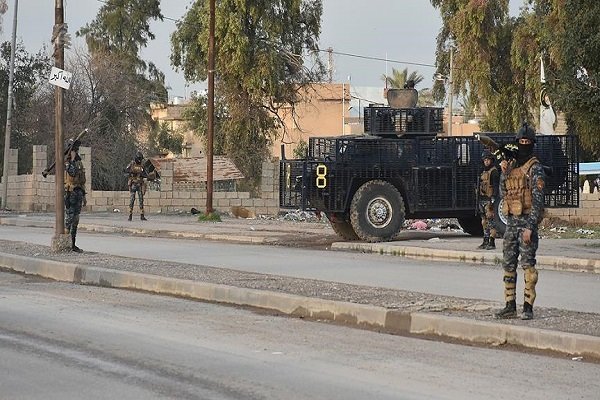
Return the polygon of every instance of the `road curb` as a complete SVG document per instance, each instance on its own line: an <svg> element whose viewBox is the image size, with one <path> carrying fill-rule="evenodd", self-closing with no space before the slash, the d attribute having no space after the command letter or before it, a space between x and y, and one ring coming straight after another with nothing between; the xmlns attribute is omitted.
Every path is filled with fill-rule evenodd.
<svg viewBox="0 0 600 400"><path fill-rule="evenodd" d="M331 250L353 251L405 257L417 259L446 260L470 263L498 265L502 263L502 253L498 252L479 252L463 250L436 249L429 247L405 246L393 243L369 243L347 242L337 242L332 244ZM584 272L600 274L600 260L574 258L568 257L538 255L536 267L539 269L575 272Z"/></svg>
<svg viewBox="0 0 600 400"><path fill-rule="evenodd" d="M512 344L534 349L549 350L572 355L600 358L600 337L487 322L420 312L409 313L377 306L337 301L245 288L122 271L8 254L0 252L0 267L13 271L68 282L114 288L131 289L232 305L254 307L292 316L338 322L348 326L373 329L398 334L436 335L474 343L497 344Z"/></svg>

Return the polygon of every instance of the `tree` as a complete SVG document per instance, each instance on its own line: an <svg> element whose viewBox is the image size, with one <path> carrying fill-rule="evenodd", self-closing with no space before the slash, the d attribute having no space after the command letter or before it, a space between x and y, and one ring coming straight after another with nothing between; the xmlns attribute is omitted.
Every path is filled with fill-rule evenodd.
<svg viewBox="0 0 600 400"><path fill-rule="evenodd" d="M0 33L2 32L3 28L3 24L2 17L6 12L8 9L8 4L7 6L6 0L0 0Z"/></svg>
<svg viewBox="0 0 600 400"><path fill-rule="evenodd" d="M229 118L221 122L215 134L223 137L223 153L229 156L248 179L251 187L257 187L260 176L261 163L269 155L269 146L275 137L276 128L282 124L277 114L280 108L296 104L300 99L300 89L311 83L320 81L324 73L323 65L317 56L322 8L322 0L258 0L251 2L242 2L234 0L223 0L216 3L216 90L227 111ZM209 0L195 0L172 36L172 64L183 71L187 81L205 81L207 74ZM305 56L312 59L311 63L305 63ZM203 136L204 131L197 129Z"/></svg>
<svg viewBox="0 0 600 400"><path fill-rule="evenodd" d="M408 67L401 71L392 68L392 74L391 76L383 74L380 78L385 82L387 87L392 88L404 88L404 86L408 81L412 80L415 85L423 81L424 77L415 71L408 73Z"/></svg>
<svg viewBox="0 0 600 400"><path fill-rule="evenodd" d="M160 153L165 151L169 151L176 154L181 154L184 139L182 134L172 130L167 122L160 123L155 121L150 132L148 140L149 150L154 153Z"/></svg>
<svg viewBox="0 0 600 400"><path fill-rule="evenodd" d="M137 96L140 91L148 102L167 102L168 94L165 87L164 74L152 63L146 63L140 56L140 52L154 36L150 29L149 21L163 19L160 9L160 0L107 0L100 9L95 20L78 31L76 35L85 37L91 56L99 58L99 64L106 63L108 59L114 59L113 63L120 68L120 73L128 77L121 82L125 84L120 91L126 96ZM129 107L126 111L129 118L139 118L139 114L144 114L149 119L148 107L142 110Z"/></svg>
<svg viewBox="0 0 600 400"><path fill-rule="evenodd" d="M17 43L15 50L15 64L13 86L13 108L11 138L11 147L20 149L18 173L31 172L32 164L32 144L39 144L36 139L48 137L46 128L37 131L34 127L39 116L36 108L31 106L35 103L36 95L47 83L50 62L47 56L41 51L35 54L28 53L24 48L22 43ZM0 115L0 124L3 128L6 124L7 100L11 46L11 42L5 42L0 45L0 106L3 111ZM0 155L4 150L4 139L0 143ZM2 173L2 163L0 163L0 176Z"/></svg>
<svg viewBox="0 0 600 400"><path fill-rule="evenodd" d="M516 58L529 59L535 51L535 41L527 42L523 40L521 50L514 43L516 30L522 26L523 19L508 18L508 0L491 1L481 0L431 0L432 5L440 10L443 25L437 39L437 50L436 59L438 67L437 72L443 75L449 75L449 59L450 49L454 48L453 71L453 92L465 95L470 92L485 105L487 113L481 124L483 129L504 132L514 132L524 120L533 121L532 109L539 92L539 70L531 68L532 64L516 63ZM435 82L434 91L437 101L445 97L445 88L442 82ZM526 90L531 86L537 86L538 90Z"/></svg>
<svg viewBox="0 0 600 400"><path fill-rule="evenodd" d="M570 130L578 134L584 153L584 159L597 161L600 157L600 136L598 132L600 125L600 85L600 33L596 27L600 18L600 8L595 0L535 0L533 4L533 12L538 18L537 30L540 43L545 55L547 84L545 85L555 108L565 113Z"/></svg>

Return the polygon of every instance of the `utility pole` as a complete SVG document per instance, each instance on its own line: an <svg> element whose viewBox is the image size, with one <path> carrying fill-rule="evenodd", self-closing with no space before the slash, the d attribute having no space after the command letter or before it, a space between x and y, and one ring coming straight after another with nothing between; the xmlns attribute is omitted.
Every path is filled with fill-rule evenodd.
<svg viewBox="0 0 600 400"><path fill-rule="evenodd" d="M453 103L453 47L450 47L450 57L449 80L449 94L448 105L449 113L448 111L449 116L448 125L448 136L452 136L452 125Z"/></svg>
<svg viewBox="0 0 600 400"><path fill-rule="evenodd" d="M64 233L64 162L63 147L64 143L63 126L63 88L56 86L55 89L55 235L52 243L57 244ZM53 32L55 67L64 70L64 43L58 36L64 24L64 15L63 0L55 0L55 24Z"/></svg>
<svg viewBox="0 0 600 400"><path fill-rule="evenodd" d="M11 52L9 68L9 78L7 100L6 127L5 132L4 157L3 162L3 175L2 179L3 183L2 204L2 208L7 209L8 187L8 176L9 162L10 144L12 125L12 113L13 91L14 70L16 41L18 5L18 0L15 0L12 36L11 43Z"/></svg>
<svg viewBox="0 0 600 400"><path fill-rule="evenodd" d="M209 0L209 38L208 61L208 98L207 111L208 115L207 144L207 185L206 216L213 212L213 148L214 126L214 84L215 62L215 0Z"/></svg>
<svg viewBox="0 0 600 400"><path fill-rule="evenodd" d="M331 83L333 82L334 62L333 57L333 48L329 46L326 50L328 53L327 75L328 82Z"/></svg>

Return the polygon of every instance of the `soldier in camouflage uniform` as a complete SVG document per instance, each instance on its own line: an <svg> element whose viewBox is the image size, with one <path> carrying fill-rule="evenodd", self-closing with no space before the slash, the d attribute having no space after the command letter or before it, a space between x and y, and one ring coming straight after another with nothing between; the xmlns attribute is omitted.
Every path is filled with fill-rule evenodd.
<svg viewBox="0 0 600 400"><path fill-rule="evenodd" d="M517 134L518 151L516 160L508 161L504 160L501 164L502 173L500 179L500 194L504 201L502 211L507 217L507 221L503 244L504 291L506 304L505 308L496 313L496 318L516 318L516 297L517 263L520 254L525 284L523 310L521 318L526 320L533 319L533 307L536 296L535 286L538 280L538 272L535 267L536 263L536 253L538 246L538 225L543 216L544 206L544 198L545 176L542 165L533 154L533 148L536 140L534 130L525 124Z"/></svg>
<svg viewBox="0 0 600 400"><path fill-rule="evenodd" d="M72 251L79 252L83 251L75 245L78 225L82 206L85 200L85 185L86 181L85 172L82 161L78 153L81 142L78 140L74 141L71 138L67 143L67 148L72 148L65 158L65 176L64 180L65 186L65 195L64 200L66 211L65 227L66 233L70 233L72 244Z"/></svg>
<svg viewBox="0 0 600 400"><path fill-rule="evenodd" d="M495 243L495 238L496 232L494 219L495 215L494 205L498 197L499 175L498 170L494 164L494 157L489 150L485 150L482 154L482 161L484 165L484 169L480 177L479 184L479 212L481 219L484 235L482 244L478 246L478 249L492 250L496 248Z"/></svg>
<svg viewBox="0 0 600 400"><path fill-rule="evenodd" d="M143 154L138 151L135 157L125 169L124 172L128 174L128 185L130 192L129 215L127 220L132 221L132 216L136 195L138 195L140 212L141 214L140 219L145 222L147 219L144 214L144 200L145 184L144 178L148 176L142 163L143 159Z"/></svg>

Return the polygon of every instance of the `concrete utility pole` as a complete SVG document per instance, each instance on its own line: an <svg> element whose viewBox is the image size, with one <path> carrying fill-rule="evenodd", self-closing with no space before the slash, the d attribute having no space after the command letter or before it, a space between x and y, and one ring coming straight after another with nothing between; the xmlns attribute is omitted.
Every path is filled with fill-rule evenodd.
<svg viewBox="0 0 600 400"><path fill-rule="evenodd" d="M15 0L12 36L11 43L11 54L9 66L9 78L7 100L6 127L5 132L4 157L3 162L3 175L2 179L3 183L2 204L2 208L7 209L8 185L8 176L9 162L10 144L12 125L12 113L13 91L14 70L16 41L18 5L18 0Z"/></svg>
<svg viewBox="0 0 600 400"><path fill-rule="evenodd" d="M64 160L63 147L64 143L63 126L63 88L56 86L55 89L55 235L53 239L53 244L56 244L64 233ZM55 22L53 38L54 42L54 48L55 68L64 69L64 42L56 35L62 29L64 22L64 15L63 0L55 0Z"/></svg>
<svg viewBox="0 0 600 400"><path fill-rule="evenodd" d="M210 0L209 5L209 38L208 61L208 98L207 111L208 115L207 146L207 186L206 215L213 213L213 148L214 126L214 84L215 62L215 0Z"/></svg>

